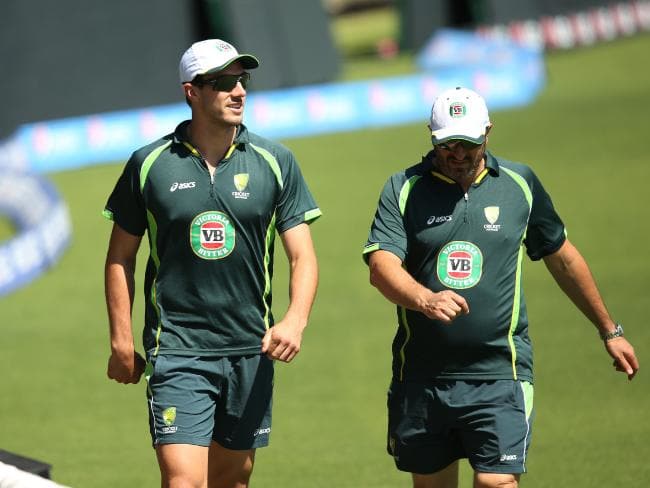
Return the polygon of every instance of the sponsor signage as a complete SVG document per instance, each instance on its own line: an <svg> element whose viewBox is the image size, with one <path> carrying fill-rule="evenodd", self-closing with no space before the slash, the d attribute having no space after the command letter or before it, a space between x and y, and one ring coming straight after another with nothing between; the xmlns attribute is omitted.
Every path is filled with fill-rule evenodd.
<svg viewBox="0 0 650 488"><path fill-rule="evenodd" d="M214 211L209 211L200 214L193 219L190 229L190 244L195 254L199 257L208 260L221 259L229 255L233 250L235 246L235 229L228 216L222 212Z"/></svg>
<svg viewBox="0 0 650 488"><path fill-rule="evenodd" d="M480 280L482 274L483 258L482 254L479 248L471 242L461 241L453 241L444 246L438 254L437 265L437 274L440 282L450 288L457 289L465 289L475 286Z"/></svg>
<svg viewBox="0 0 650 488"><path fill-rule="evenodd" d="M67 207L51 183L41 176L14 170L0 165L0 214L6 215L13 223L17 232L16 236L0 244L0 296L5 295L18 288L27 284L57 262L60 256L70 243L71 237L71 222Z"/></svg>
<svg viewBox="0 0 650 488"><path fill-rule="evenodd" d="M432 100L442 90L456 86L472 88L483 95L492 111L527 104L534 100L545 82L542 53L504 42L487 42L491 49L485 50L486 40L476 34L460 34L453 31L444 31L437 38L437 43L446 45L445 55L458 58L454 64L437 65L434 70L423 64L423 71L413 75L349 82L314 85L262 92L252 92L247 96L245 122L251 130L271 139L290 138L332 132L427 121ZM19 153L22 164L36 172L50 172L93 164L126 160L134 150L172 131L179 122L190 117L190 111L185 102L171 105L28 124L20 127L12 141L11 150ZM478 53L467 59L460 58L471 52ZM491 63L486 61L486 51L489 58L500 61Z"/></svg>

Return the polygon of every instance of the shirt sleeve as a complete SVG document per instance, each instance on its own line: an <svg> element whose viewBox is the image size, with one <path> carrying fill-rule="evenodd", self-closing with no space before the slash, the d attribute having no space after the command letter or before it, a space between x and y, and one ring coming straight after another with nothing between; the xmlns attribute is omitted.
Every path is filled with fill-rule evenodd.
<svg viewBox="0 0 650 488"><path fill-rule="evenodd" d="M552 202L551 198L545 190L541 182L531 170L528 176L530 186L532 194L532 202L526 238L525 237L524 243L526 247L528 256L533 260L538 260L558 250L566 239L566 232L564 224L555 209Z"/></svg>
<svg viewBox="0 0 650 488"><path fill-rule="evenodd" d="M131 156L109 197L103 212L104 216L111 220L127 232L133 235L142 236L145 232L147 223L146 218L146 211L140 187L140 166L135 156Z"/></svg>
<svg viewBox="0 0 650 488"><path fill-rule="evenodd" d="M302 223L310 223L314 221L323 214L317 205L311 193L296 161L292 153L287 149L283 155L282 176L282 186L276 207L276 228L279 233L283 232Z"/></svg>
<svg viewBox="0 0 650 488"><path fill-rule="evenodd" d="M366 244L363 250L363 258L367 264L371 253L378 250L386 250L398 256L403 262L407 254L407 237L402 213L400 209L400 195L403 184L399 175L393 175L384 186L380 195L378 206L374 217Z"/></svg>

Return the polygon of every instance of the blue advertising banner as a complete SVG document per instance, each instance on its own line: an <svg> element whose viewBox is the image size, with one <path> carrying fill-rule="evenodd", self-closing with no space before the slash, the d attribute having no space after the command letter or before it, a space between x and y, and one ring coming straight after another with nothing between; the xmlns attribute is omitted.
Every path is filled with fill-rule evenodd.
<svg viewBox="0 0 650 488"><path fill-rule="evenodd" d="M28 283L55 264L70 242L72 230L67 206L55 189L43 176L17 171L0 166L0 213L9 217L18 231L16 237L0 243L0 297Z"/></svg>
<svg viewBox="0 0 650 488"><path fill-rule="evenodd" d="M544 86L544 69L542 52L503 40L488 40L471 33L444 30L436 35L417 58L423 72L413 75L370 80L305 86L266 92L248 94L245 122L251 130L274 140L324 133L394 125L427 120L431 103L437 93L450 87L461 86L472 88L482 94L491 110L496 110L529 104ZM11 144L14 160L23 161L23 166L39 173L74 168L90 164L127 160L132 151L172 131L177 124L191 115L185 102L171 105L28 124L20 127Z"/></svg>

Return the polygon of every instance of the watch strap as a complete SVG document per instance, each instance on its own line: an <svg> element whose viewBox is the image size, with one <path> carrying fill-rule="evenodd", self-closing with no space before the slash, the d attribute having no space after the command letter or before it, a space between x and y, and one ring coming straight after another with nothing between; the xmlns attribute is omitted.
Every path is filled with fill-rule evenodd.
<svg viewBox="0 0 650 488"><path fill-rule="evenodd" d="M606 333L601 333L600 335L602 340L607 341L618 337L622 337L624 334L623 328L620 323L615 323L616 326L614 330L610 332Z"/></svg>

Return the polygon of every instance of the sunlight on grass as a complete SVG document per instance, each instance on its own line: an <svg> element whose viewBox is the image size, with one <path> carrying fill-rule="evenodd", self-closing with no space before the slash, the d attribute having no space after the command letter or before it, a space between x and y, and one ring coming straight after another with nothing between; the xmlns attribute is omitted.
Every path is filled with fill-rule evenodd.
<svg viewBox="0 0 650 488"><path fill-rule="evenodd" d="M345 81L358 80L374 78L405 75L413 73L418 71L412 56L408 54L401 54L392 58L386 59L380 59L376 57L370 57L356 58L353 62L349 62L344 64L339 78Z"/></svg>
<svg viewBox="0 0 650 488"><path fill-rule="evenodd" d="M389 76L395 76L407 74L417 71L413 58L409 53L400 53L398 48L399 30L399 15L395 8L386 7L345 14L332 18L331 28L335 43L343 60L343 64L339 79L347 81Z"/></svg>
<svg viewBox="0 0 650 488"><path fill-rule="evenodd" d="M338 48L344 57L354 57L366 55L373 55L377 53L377 44L383 39L397 39L399 31L399 19L395 8L382 8L356 13L345 14L332 19L332 33Z"/></svg>

